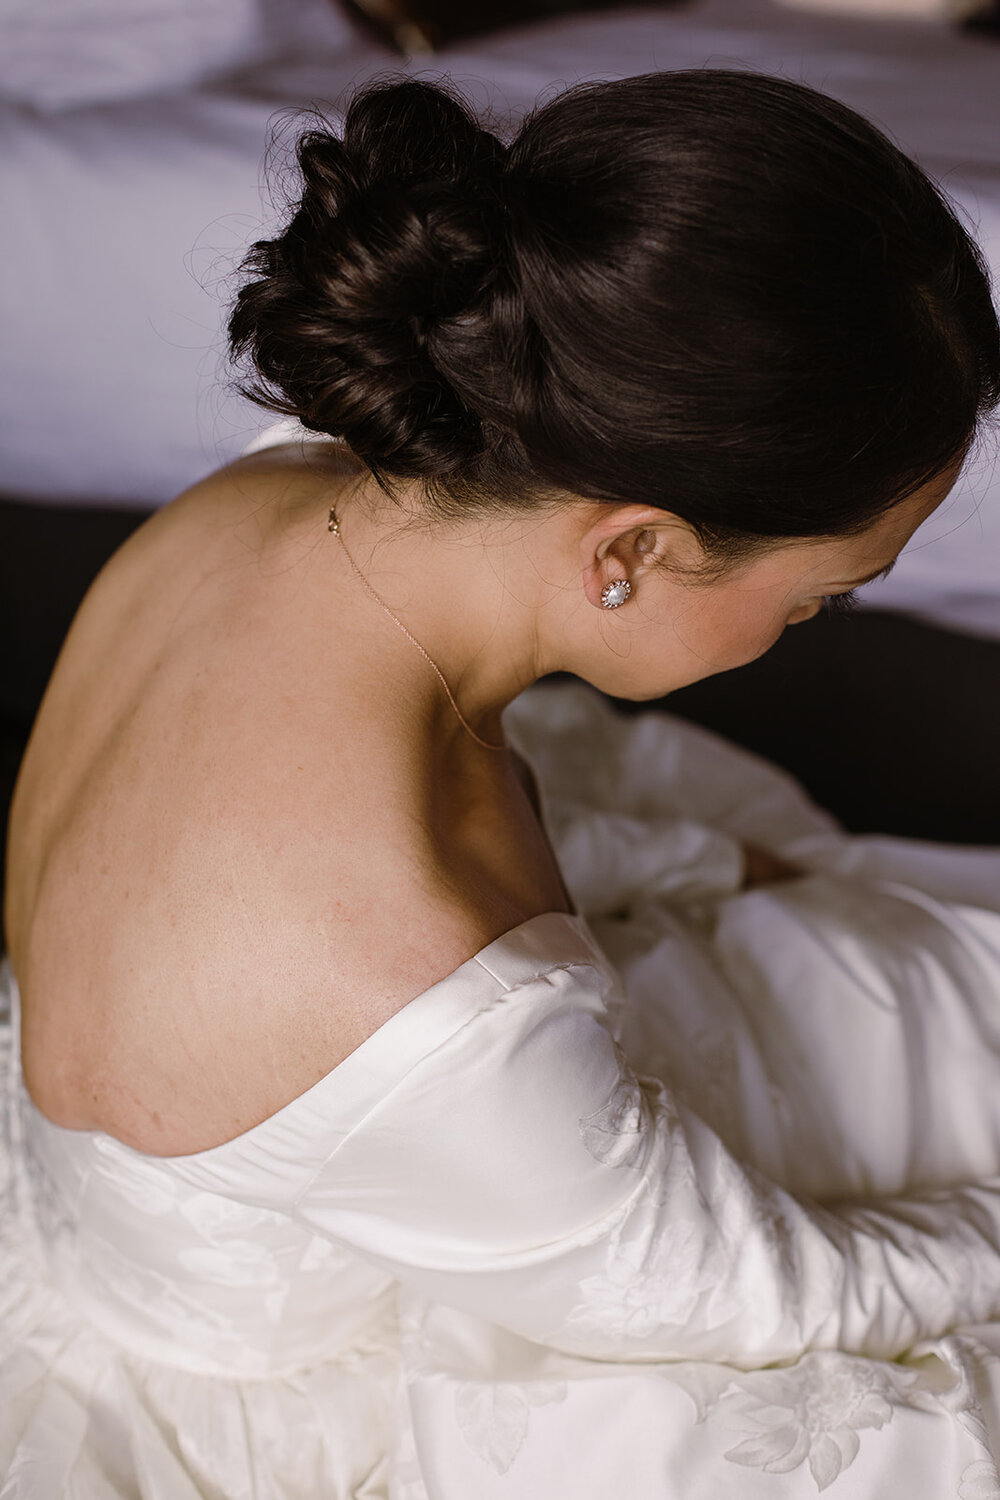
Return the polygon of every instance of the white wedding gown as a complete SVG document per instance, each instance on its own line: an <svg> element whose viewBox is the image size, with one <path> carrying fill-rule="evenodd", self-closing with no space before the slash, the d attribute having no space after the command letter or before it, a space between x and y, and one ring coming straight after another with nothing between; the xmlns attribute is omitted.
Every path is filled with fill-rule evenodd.
<svg viewBox="0 0 1000 1500"><path fill-rule="evenodd" d="M179 1158L146 1157L105 1135L53 1127L31 1105L19 1076L16 982L5 972L10 1006L0 1262L0 1500L609 1500L786 1500L828 1492L839 1500L998 1500L1000 1444L1000 853L842 834L781 771L659 712L623 719L581 684L539 684L507 710L508 733L537 770L546 821L580 915L543 914L509 932L404 1008L326 1077L272 1117L223 1146ZM739 894L742 838L780 848L809 874Z"/></svg>

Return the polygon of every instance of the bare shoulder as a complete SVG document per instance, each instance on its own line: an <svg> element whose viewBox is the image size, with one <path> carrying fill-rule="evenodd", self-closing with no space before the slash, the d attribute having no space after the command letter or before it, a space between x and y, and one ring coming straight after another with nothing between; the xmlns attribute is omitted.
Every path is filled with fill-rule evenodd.
<svg viewBox="0 0 1000 1500"><path fill-rule="evenodd" d="M202 502L209 493L220 497L241 494L253 496L263 493L273 499L302 491L306 498L312 499L315 487L329 488L331 481L349 482L365 476L368 471L343 443L317 441L280 443L234 459L202 480L184 494L197 495Z"/></svg>
<svg viewBox="0 0 1000 1500"><path fill-rule="evenodd" d="M237 787L229 810L215 792L178 843L174 820L164 829L159 871L147 890L139 860L103 868L85 887L64 880L57 891L61 922L73 921L79 935L61 949L39 942L25 944L23 1053L26 1084L40 1111L59 1125L103 1132L150 1156L184 1155L211 1149L257 1126L316 1084L410 1002L453 974L496 939L546 911L566 909L562 890L531 841L530 806L497 805L495 819L509 829L523 812L527 831L502 869L490 861L501 839L487 837L488 850L413 834L407 809L375 790L376 819L364 815L358 796L314 791L303 781L264 796ZM171 807L200 810L202 787L173 793ZM51 926L44 898L38 909L38 933ZM68 948L75 954L67 968L52 956ZM194 837L198 860L186 857ZM79 897L79 914L66 908Z"/></svg>
<svg viewBox="0 0 1000 1500"><path fill-rule="evenodd" d="M357 920L345 923L331 900L327 933L303 942L301 922L284 941L275 929L270 935L272 962L261 965L259 954L240 964L237 953L213 952L202 974L193 975L190 993L175 995L172 1008L161 997L142 993L127 1013L118 1008L74 1037L73 1019L52 1010L25 1033L25 1081L36 1106L56 1124L109 1134L142 1153L157 1156L187 1155L214 1148L259 1125L323 1079L397 1013L534 913L510 908L505 901L379 899L373 890L358 903ZM222 964L230 971L220 984Z"/></svg>
<svg viewBox="0 0 1000 1500"><path fill-rule="evenodd" d="M149 518L111 560L111 569L120 568L121 559L137 557L154 549L167 550L174 539L179 547L189 546L194 532L200 531L207 538L214 530L228 536L234 526L257 520L265 530L277 520L285 525L300 512L314 516L318 494L354 483L367 471L342 444L332 443L285 443L231 460L193 484Z"/></svg>

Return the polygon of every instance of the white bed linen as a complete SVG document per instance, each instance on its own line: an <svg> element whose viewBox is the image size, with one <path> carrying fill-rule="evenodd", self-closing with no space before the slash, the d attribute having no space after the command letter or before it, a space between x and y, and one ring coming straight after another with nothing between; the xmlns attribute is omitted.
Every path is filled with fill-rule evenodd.
<svg viewBox="0 0 1000 1500"><path fill-rule="evenodd" d="M70 108L191 86L264 60L285 45L302 41L302 32L320 29L328 48L333 33L348 44L354 32L346 16L324 0L4 0L0 8L0 98L44 111Z"/></svg>
<svg viewBox="0 0 1000 1500"><path fill-rule="evenodd" d="M321 1082L259 1126L219 1148L183 1158L148 1158L105 1136L49 1126L25 1097L11 1037L0 1239L0 1480L4 1500L234 1500L238 1497L423 1500L603 1500L612 1493L638 1500L793 1500L825 1491L841 1500L992 1500L1000 1451L1000 853L846 837L780 772L704 732L658 714L625 722L582 685L537 687L508 710L507 731L534 763L558 855L582 915L544 914L505 935L406 1007ZM788 883L740 894L737 840L762 835L811 872Z"/></svg>

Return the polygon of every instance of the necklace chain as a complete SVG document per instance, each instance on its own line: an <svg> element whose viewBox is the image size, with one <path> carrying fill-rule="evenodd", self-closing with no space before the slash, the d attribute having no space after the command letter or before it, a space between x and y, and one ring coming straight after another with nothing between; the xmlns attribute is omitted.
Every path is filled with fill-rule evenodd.
<svg viewBox="0 0 1000 1500"><path fill-rule="evenodd" d="M483 739L473 730L462 713L443 674L425 649L372 587L355 562L343 538L335 508L330 506L328 530L337 536L350 565L369 595L389 616L425 659L436 674L459 721L474 741L484 748L495 751L507 750L507 744L494 744Z"/></svg>

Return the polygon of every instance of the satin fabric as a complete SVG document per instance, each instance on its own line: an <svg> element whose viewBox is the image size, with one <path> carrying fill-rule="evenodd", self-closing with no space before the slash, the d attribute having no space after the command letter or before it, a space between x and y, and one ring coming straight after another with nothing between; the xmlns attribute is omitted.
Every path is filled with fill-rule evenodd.
<svg viewBox="0 0 1000 1500"><path fill-rule="evenodd" d="M539 685L507 710L507 732L536 769L544 815L578 914L545 913L506 934L404 1008L319 1083L260 1125L216 1149L178 1158L149 1158L100 1133L66 1131L45 1121L26 1096L18 1063L16 978L9 972L0 1282L0 1498L8 1500L380 1498L395 1500L545 1500L627 1493L636 1500L717 1500L721 1495L992 1500L999 1496L1000 1222L1000 852L846 836L782 772L662 713L624 720L581 684ZM796 880L741 893L742 839L767 843L807 870Z"/></svg>

